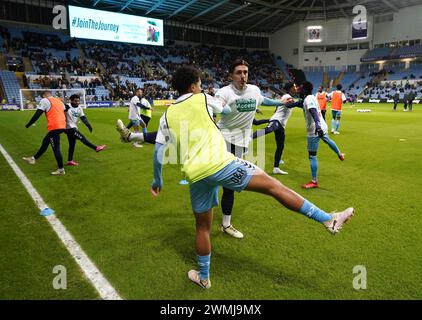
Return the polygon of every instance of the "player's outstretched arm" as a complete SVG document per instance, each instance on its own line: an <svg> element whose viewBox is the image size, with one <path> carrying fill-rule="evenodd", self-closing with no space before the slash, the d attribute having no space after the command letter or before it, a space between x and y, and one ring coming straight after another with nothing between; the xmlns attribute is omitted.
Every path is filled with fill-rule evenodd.
<svg viewBox="0 0 422 320"><path fill-rule="evenodd" d="M285 106L290 109L291 108L292 108L296 107L304 109L303 108L303 102L305 102L301 99L298 100L300 101L290 103L286 103Z"/></svg>
<svg viewBox="0 0 422 320"><path fill-rule="evenodd" d="M213 114L219 114L226 115L231 113L231 109L229 105L227 104L226 104L225 100L219 97L214 97L207 94L206 93L207 102L207 106L212 108Z"/></svg>
<svg viewBox="0 0 422 320"><path fill-rule="evenodd" d="M263 100L262 104L260 105L267 106L280 106L284 104L279 100L274 99L270 99L266 97Z"/></svg>
<svg viewBox="0 0 422 320"><path fill-rule="evenodd" d="M137 106L140 107L140 108L145 110L149 110L152 108L150 107L149 107L139 102L138 101Z"/></svg>
<svg viewBox="0 0 422 320"><path fill-rule="evenodd" d="M85 117L87 116L83 116L81 117L80 118L82 122L83 122L90 132L92 132L92 127L89 122L87 118Z"/></svg>
<svg viewBox="0 0 422 320"><path fill-rule="evenodd" d="M164 156L165 147L166 146L162 144L157 142L155 144L153 160L153 165L154 177L153 181L151 185L151 192L154 197L158 196L162 188L163 183L162 172L162 164Z"/></svg>
<svg viewBox="0 0 422 320"><path fill-rule="evenodd" d="M24 126L27 128L28 128L37 121L44 112L43 110L37 109L35 113L28 123Z"/></svg>

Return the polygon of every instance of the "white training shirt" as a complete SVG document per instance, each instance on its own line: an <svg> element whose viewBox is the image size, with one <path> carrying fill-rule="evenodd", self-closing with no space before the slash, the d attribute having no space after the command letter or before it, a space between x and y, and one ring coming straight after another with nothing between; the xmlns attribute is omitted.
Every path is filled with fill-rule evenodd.
<svg viewBox="0 0 422 320"><path fill-rule="evenodd" d="M234 85L230 83L230 85L223 87L216 92L215 96L222 99L231 109L231 113L222 115L220 120L217 125L220 129L225 140L229 143L239 146L248 147L251 138L250 137L252 133L252 125L255 115L257 107L261 105L264 99L259 88L255 85L247 84L245 89L241 91L236 89Z"/></svg>
<svg viewBox="0 0 422 320"><path fill-rule="evenodd" d="M166 117L165 119L165 112L160 119L159 128L156 137L156 142L162 144L166 144L170 139L170 133L167 126ZM207 109L212 119L213 113L220 114L223 110L223 100L219 99L206 94ZM183 101L192 96L192 92L181 96L177 99L175 103Z"/></svg>
<svg viewBox="0 0 422 320"><path fill-rule="evenodd" d="M140 107L137 105L140 101L139 97L135 95L130 101L129 110L129 120L139 120L140 118Z"/></svg>
<svg viewBox="0 0 422 320"><path fill-rule="evenodd" d="M314 120L310 112L308 111L311 109L316 109L319 119L321 128L326 135L328 132L328 127L322 116L318 101L317 101L316 97L312 95L309 95L304 99L303 110L306 124L307 134L308 137L314 137L318 135L315 132L316 128Z"/></svg>
<svg viewBox="0 0 422 320"><path fill-rule="evenodd" d="M271 118L270 117L270 121L274 121L275 120L279 121L283 128L285 128L288 120L289 119L291 115L293 110L283 105L284 106L278 106L275 112ZM286 94L282 96L281 101L285 105L289 99L293 99L293 98L290 94Z"/></svg>
<svg viewBox="0 0 422 320"><path fill-rule="evenodd" d="M79 120L80 117L85 116L83 109L81 106L76 107L78 108L73 108L69 103L69 107L70 107L66 113L66 129L75 128L77 128L77 124Z"/></svg>
<svg viewBox="0 0 422 320"><path fill-rule="evenodd" d="M41 99L37 108L37 109L41 110L45 112L48 112L49 111L51 107L51 103L50 102L47 98L42 98L44 99Z"/></svg>

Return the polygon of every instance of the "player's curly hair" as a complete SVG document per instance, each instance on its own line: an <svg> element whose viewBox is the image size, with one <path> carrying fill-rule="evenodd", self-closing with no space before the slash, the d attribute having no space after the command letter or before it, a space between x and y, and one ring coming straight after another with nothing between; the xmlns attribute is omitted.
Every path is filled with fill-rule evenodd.
<svg viewBox="0 0 422 320"><path fill-rule="evenodd" d="M183 66L177 70L174 74L172 78L172 84L173 88L179 92L179 94L184 94L188 92L191 85L196 83L200 80L201 76L201 72L196 68L192 66Z"/></svg>
<svg viewBox="0 0 422 320"><path fill-rule="evenodd" d="M289 92L291 88L295 86L296 85L292 82L287 82L284 86L284 88L283 86L284 91Z"/></svg>
<svg viewBox="0 0 422 320"><path fill-rule="evenodd" d="M306 81L300 86L302 86L303 92L305 95L309 95L312 94L313 88L313 84L311 82L307 81Z"/></svg>
<svg viewBox="0 0 422 320"><path fill-rule="evenodd" d="M70 96L70 100L72 101L76 99L80 99L80 95L78 94L74 94Z"/></svg>

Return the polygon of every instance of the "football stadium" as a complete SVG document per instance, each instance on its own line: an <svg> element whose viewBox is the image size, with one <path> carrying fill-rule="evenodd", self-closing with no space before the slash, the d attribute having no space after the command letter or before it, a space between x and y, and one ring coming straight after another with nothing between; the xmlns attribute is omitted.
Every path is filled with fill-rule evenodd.
<svg viewBox="0 0 422 320"><path fill-rule="evenodd" d="M95 0L91 1L1 0L0 9L0 300L100 300L231 301L230 312L251 313L259 309L235 309L236 300L418 300L422 299L421 265L422 251L420 186L422 182L422 1L418 0L291 0ZM170 306L160 313L173 313Z"/></svg>

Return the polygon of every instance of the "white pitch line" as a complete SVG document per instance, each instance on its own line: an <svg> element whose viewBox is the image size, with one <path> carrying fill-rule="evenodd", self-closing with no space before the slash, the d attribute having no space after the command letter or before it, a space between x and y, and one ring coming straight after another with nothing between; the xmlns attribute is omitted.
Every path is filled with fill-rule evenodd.
<svg viewBox="0 0 422 320"><path fill-rule="evenodd" d="M122 300L122 298L90 259L73 237L57 217L53 214L45 217L59 238L63 243L71 255L80 267L85 275L90 281L99 294L102 299L107 300ZM0 151L3 155L8 163L20 180L40 210L42 210L48 207L40 195L0 143Z"/></svg>

